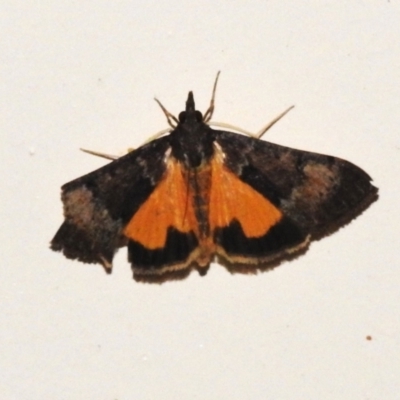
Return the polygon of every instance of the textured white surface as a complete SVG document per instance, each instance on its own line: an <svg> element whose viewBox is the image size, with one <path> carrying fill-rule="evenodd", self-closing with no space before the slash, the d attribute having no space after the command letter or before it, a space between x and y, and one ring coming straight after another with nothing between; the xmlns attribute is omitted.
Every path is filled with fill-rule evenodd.
<svg viewBox="0 0 400 400"><path fill-rule="evenodd" d="M398 399L400 390L400 261L399 253L400 99L400 10L399 1L342 2L314 1L165 1L90 1L3 1L0 6L0 108L1 162L0 391L2 399L304 399ZM381 199L346 228L312 246L307 255L267 273L254 276L232 275L216 264L203 279L194 273L187 280L156 286L133 282L124 248L117 255L112 276L106 276L100 267L71 261L48 249L48 244L62 220L59 186L104 164L103 160L78 152L79 146L116 155L142 143L149 135L167 126L164 117L152 99L155 95L175 114L183 109L188 90L194 90L198 108L206 110L216 71L222 69L215 118L255 131L291 104L297 107L266 135L266 139L285 145L340 156L366 169L380 189Z"/></svg>

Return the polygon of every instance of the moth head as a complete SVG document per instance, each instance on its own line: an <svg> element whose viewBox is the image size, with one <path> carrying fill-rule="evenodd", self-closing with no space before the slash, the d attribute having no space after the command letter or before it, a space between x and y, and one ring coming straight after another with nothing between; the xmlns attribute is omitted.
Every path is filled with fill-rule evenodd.
<svg viewBox="0 0 400 400"><path fill-rule="evenodd" d="M186 102L186 107L185 111L184 111L179 114L179 122L181 123L194 122L202 122L203 120L203 116L201 112L195 109L195 103L194 101L193 92L189 91L188 98Z"/></svg>

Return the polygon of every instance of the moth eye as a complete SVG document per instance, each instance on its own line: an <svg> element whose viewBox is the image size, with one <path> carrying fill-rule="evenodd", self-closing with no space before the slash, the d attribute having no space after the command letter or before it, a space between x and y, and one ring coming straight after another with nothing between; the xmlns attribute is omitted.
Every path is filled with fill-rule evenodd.
<svg viewBox="0 0 400 400"><path fill-rule="evenodd" d="M197 121L200 122L203 120L203 117L201 112L196 110L195 112L195 116Z"/></svg>
<svg viewBox="0 0 400 400"><path fill-rule="evenodd" d="M183 123L186 119L186 111L185 113L184 111L180 113L178 117L179 121L179 122Z"/></svg>

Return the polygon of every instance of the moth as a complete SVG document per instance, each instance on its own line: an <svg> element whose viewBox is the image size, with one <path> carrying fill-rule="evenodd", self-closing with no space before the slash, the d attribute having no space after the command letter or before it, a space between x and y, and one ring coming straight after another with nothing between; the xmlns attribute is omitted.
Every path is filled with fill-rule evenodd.
<svg viewBox="0 0 400 400"><path fill-rule="evenodd" d="M289 148L261 140L260 136L289 110L276 118L256 137L212 128L210 121L213 114L217 75L210 106L204 115L196 109L192 91L188 94L185 110L176 118L159 103L167 117L170 127L165 135L154 139L99 169L61 186L65 220L51 241L51 249L63 252L66 257L88 263L98 263L111 273L114 254L121 247L126 246L135 281L157 282L185 277L195 268L204 276L215 257L232 272L253 272L273 266L305 252L311 241L319 239L333 232L354 218L378 198L378 189L372 185L370 176L357 166L340 158ZM114 158L100 153L90 152L108 158Z"/></svg>

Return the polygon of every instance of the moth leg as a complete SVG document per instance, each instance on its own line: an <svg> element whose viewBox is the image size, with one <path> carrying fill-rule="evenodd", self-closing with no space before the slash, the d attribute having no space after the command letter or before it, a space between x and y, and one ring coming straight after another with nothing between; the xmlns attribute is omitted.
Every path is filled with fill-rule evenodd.
<svg viewBox="0 0 400 400"><path fill-rule="evenodd" d="M110 263L107 259L100 255L101 262L105 270L108 274L111 273L112 269L112 263Z"/></svg>
<svg viewBox="0 0 400 400"><path fill-rule="evenodd" d="M119 158L120 158L120 156L112 155L95 151L87 149L81 148L80 149L80 150L86 153L103 158L111 160L115 160ZM161 136L170 131L170 128L167 128L163 130L158 132L147 139L143 144L143 145L156 139ZM135 150L135 149L131 147L127 149L127 153L129 153Z"/></svg>
<svg viewBox="0 0 400 400"><path fill-rule="evenodd" d="M276 123L287 114L290 110L294 108L294 105L293 105L280 114L274 119L270 122L258 132L256 133L255 137L259 139Z"/></svg>
<svg viewBox="0 0 400 400"><path fill-rule="evenodd" d="M218 81L219 75L220 75L220 71L218 71L214 84L213 88L212 95L209 108L208 108L203 117L203 122L207 123L208 122L211 120L214 110L215 106L215 99L216 89Z"/></svg>
<svg viewBox="0 0 400 400"><path fill-rule="evenodd" d="M286 115L294 106L289 107L289 108L279 115L265 126L258 132L255 134L248 131L242 128L226 123L213 121L209 123L209 125L219 127L230 129L243 134L247 136L251 137L255 139L260 139L266 131L270 129L273 125Z"/></svg>
<svg viewBox="0 0 400 400"><path fill-rule="evenodd" d="M104 153L94 151L86 149L80 148L80 150L86 153L103 158L111 160L115 160L119 158L119 156L111 155Z"/></svg>

